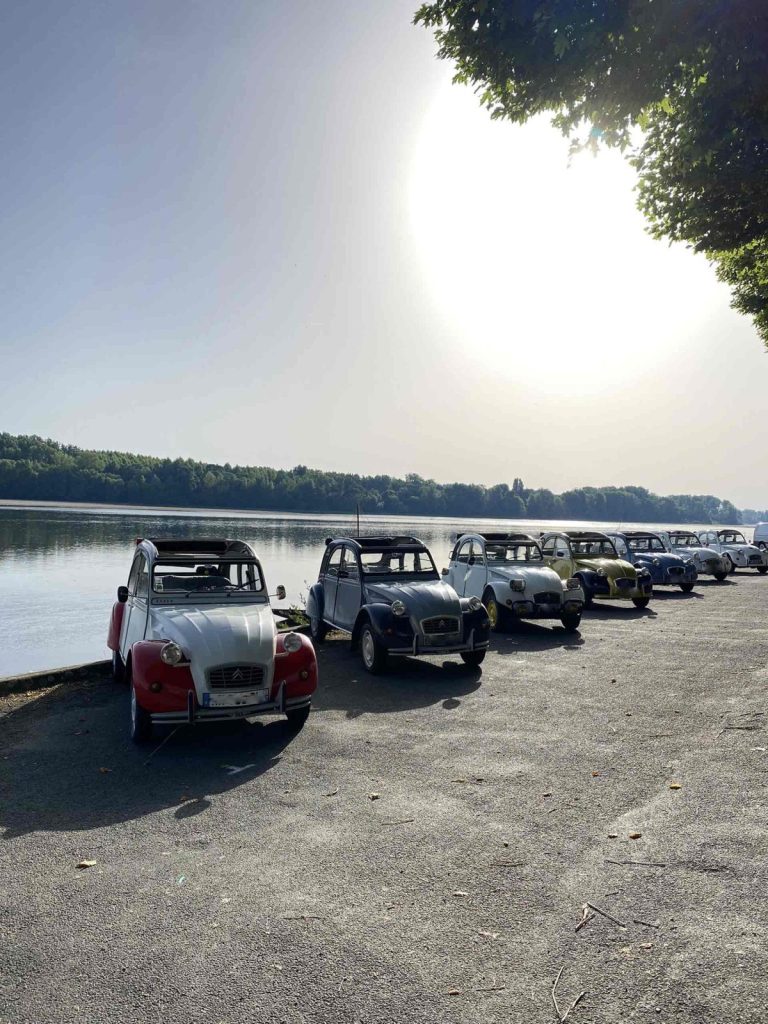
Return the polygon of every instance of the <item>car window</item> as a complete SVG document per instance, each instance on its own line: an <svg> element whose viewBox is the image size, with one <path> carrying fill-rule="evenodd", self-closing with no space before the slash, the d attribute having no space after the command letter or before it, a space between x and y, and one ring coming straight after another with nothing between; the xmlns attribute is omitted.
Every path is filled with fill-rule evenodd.
<svg viewBox="0 0 768 1024"><path fill-rule="evenodd" d="M462 563L467 564L469 560L471 547L472 543L470 539L462 543L458 550L456 561Z"/></svg>
<svg viewBox="0 0 768 1024"><path fill-rule="evenodd" d="M485 565L485 556L482 545L477 541L472 541L470 553L470 558L474 560L474 564L479 565Z"/></svg>
<svg viewBox="0 0 768 1024"><path fill-rule="evenodd" d="M133 562L129 576L127 587L130 595L135 595L141 561L141 559L138 555Z"/></svg>
<svg viewBox="0 0 768 1024"><path fill-rule="evenodd" d="M346 578L358 580L360 576L356 553L348 547L344 549L343 562L343 570L346 574Z"/></svg>
<svg viewBox="0 0 768 1024"><path fill-rule="evenodd" d="M629 553L626 545L623 539L616 537L614 540L614 544L618 553L622 557L627 557ZM630 547L634 550L644 550L643 546L637 547L637 542L630 541Z"/></svg>
<svg viewBox="0 0 768 1024"><path fill-rule="evenodd" d="M334 549L331 553L324 570L326 574L333 577L337 577L340 570L343 548L340 546Z"/></svg>
<svg viewBox="0 0 768 1024"><path fill-rule="evenodd" d="M541 546L541 551L545 558L554 558L555 554L555 537L548 537Z"/></svg>
<svg viewBox="0 0 768 1024"><path fill-rule="evenodd" d="M182 556L173 560L164 559L155 563L152 572L153 592L175 596L213 596L225 593L229 596L246 596L250 594L264 592L264 583L259 564L253 560L233 561L228 560L217 563L212 563Z"/></svg>
<svg viewBox="0 0 768 1024"><path fill-rule="evenodd" d="M145 556L141 554L138 560L138 575L136 584L135 597L142 599L147 599L149 586L149 576Z"/></svg>

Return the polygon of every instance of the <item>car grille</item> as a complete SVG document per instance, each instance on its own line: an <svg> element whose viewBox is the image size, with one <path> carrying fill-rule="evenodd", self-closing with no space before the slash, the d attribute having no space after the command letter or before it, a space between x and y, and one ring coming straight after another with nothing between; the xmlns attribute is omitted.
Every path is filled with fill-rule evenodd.
<svg viewBox="0 0 768 1024"><path fill-rule="evenodd" d="M454 634L459 632L459 620L453 617L437 617L423 620L421 624L424 635L433 635Z"/></svg>
<svg viewBox="0 0 768 1024"><path fill-rule="evenodd" d="M684 567L677 566L673 566L668 569L669 575L674 576L684 575L685 570Z"/></svg>
<svg viewBox="0 0 768 1024"><path fill-rule="evenodd" d="M761 555L755 554L749 556L749 564L754 564L759 565L763 564L763 560Z"/></svg>
<svg viewBox="0 0 768 1024"><path fill-rule="evenodd" d="M560 604L560 595L555 592L542 592L534 595L534 601L538 604Z"/></svg>
<svg viewBox="0 0 768 1024"><path fill-rule="evenodd" d="M719 559L707 559L705 564L709 571L714 572L720 570L721 564Z"/></svg>
<svg viewBox="0 0 768 1024"><path fill-rule="evenodd" d="M219 666L208 670L208 682L210 690L231 689L247 689L260 686L264 680L264 667L260 665L244 665L237 665Z"/></svg>
<svg viewBox="0 0 768 1024"><path fill-rule="evenodd" d="M628 590L636 588L636 579L625 577L619 577L614 581L617 588L621 590Z"/></svg>

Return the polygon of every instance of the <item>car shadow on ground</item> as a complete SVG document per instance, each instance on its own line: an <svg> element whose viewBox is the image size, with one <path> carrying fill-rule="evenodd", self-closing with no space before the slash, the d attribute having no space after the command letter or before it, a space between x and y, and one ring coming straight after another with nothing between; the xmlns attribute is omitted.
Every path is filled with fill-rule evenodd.
<svg viewBox="0 0 768 1024"><path fill-rule="evenodd" d="M359 653L350 651L349 640L327 642L318 648L319 658L320 685L315 700L316 711L343 710L349 719L365 714L383 714L423 708L438 704L448 708L458 706L461 698L475 691L481 686L482 669L465 665L457 654L446 657L390 657L384 671L376 676L368 673L362 663Z"/></svg>
<svg viewBox="0 0 768 1024"><path fill-rule="evenodd" d="M147 747L135 747L128 738L128 694L125 688L107 680L73 690L66 687L7 713L2 720L5 750L0 765L0 839L11 839L35 831L71 831L88 830L137 819L174 806L177 820L204 813L210 805L210 797L229 791L264 774L277 765L296 734L284 720L216 724L159 729Z"/></svg>
<svg viewBox="0 0 768 1024"><path fill-rule="evenodd" d="M629 602L617 602L613 604L600 602L585 610L584 614L590 620L615 620L627 617L636 619L656 617L657 613L653 608L654 595L649 606L642 608L637 608Z"/></svg>
<svg viewBox="0 0 768 1024"><path fill-rule="evenodd" d="M497 654L515 654L523 652L560 648L567 651L578 651L585 642L580 632L569 631L560 626L546 626L528 621L521 621L512 627L500 630L492 634L491 647Z"/></svg>
<svg viewBox="0 0 768 1024"><path fill-rule="evenodd" d="M704 595L695 589L689 592L684 592L675 587L667 589L654 589L652 601L656 601L675 600L675 601L696 599L700 600L704 599Z"/></svg>

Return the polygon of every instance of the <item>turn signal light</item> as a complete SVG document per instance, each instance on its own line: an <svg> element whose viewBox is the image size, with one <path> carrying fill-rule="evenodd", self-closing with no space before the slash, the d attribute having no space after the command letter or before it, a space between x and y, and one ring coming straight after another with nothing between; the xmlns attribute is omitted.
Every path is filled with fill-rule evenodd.
<svg viewBox="0 0 768 1024"><path fill-rule="evenodd" d="M304 680L308 679L309 674L308 670L304 669L302 670L301 670L299 674L301 679Z"/></svg>
<svg viewBox="0 0 768 1024"><path fill-rule="evenodd" d="M161 682L155 681L150 684L149 689L155 693L159 692L162 688Z"/></svg>

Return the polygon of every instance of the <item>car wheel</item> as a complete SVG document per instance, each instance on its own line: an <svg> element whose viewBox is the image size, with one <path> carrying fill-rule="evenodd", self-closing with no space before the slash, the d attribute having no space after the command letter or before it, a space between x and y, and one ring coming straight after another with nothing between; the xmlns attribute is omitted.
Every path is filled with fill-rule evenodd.
<svg viewBox="0 0 768 1024"><path fill-rule="evenodd" d="M125 681L125 666L119 651L112 651L112 674L113 678L116 682L121 683Z"/></svg>
<svg viewBox="0 0 768 1024"><path fill-rule="evenodd" d="M723 557L727 575L735 572L736 567L730 555L726 553Z"/></svg>
<svg viewBox="0 0 768 1024"><path fill-rule="evenodd" d="M681 591L685 593L689 593L693 590L695 585L693 581L687 581L680 584Z"/></svg>
<svg viewBox="0 0 768 1024"><path fill-rule="evenodd" d="M713 573L714 578L718 581L722 581L726 579L727 575L727 571L719 571Z"/></svg>
<svg viewBox="0 0 768 1024"><path fill-rule="evenodd" d="M643 609L647 607L650 601L650 597L644 596L645 597L633 598L632 597L632 601L635 607L639 609Z"/></svg>
<svg viewBox="0 0 768 1024"><path fill-rule="evenodd" d="M493 592L489 590L484 596L483 603L487 611L491 630L499 633L506 624L506 609L499 605Z"/></svg>
<svg viewBox="0 0 768 1024"><path fill-rule="evenodd" d="M479 667L484 660L486 653L485 649L480 651L473 651L461 652L460 656L465 665L472 667Z"/></svg>
<svg viewBox="0 0 768 1024"><path fill-rule="evenodd" d="M327 633L327 627L324 621L316 616L312 616L310 619L310 634L314 643L321 643L325 640Z"/></svg>
<svg viewBox="0 0 768 1024"><path fill-rule="evenodd" d="M594 603L592 594L590 590L588 590L586 583L582 577L576 576L575 578L579 580L585 597L584 608L594 608Z"/></svg>
<svg viewBox="0 0 768 1024"><path fill-rule="evenodd" d="M288 727L293 731L300 731L308 719L310 714L310 705L300 708L286 711L286 716Z"/></svg>
<svg viewBox="0 0 768 1024"><path fill-rule="evenodd" d="M139 746L148 743L152 736L152 728L151 715L137 702L135 687L131 684L130 719L130 739Z"/></svg>
<svg viewBox="0 0 768 1024"><path fill-rule="evenodd" d="M758 573L765 575L768 571L768 566L759 566L758 569Z"/></svg>
<svg viewBox="0 0 768 1024"><path fill-rule="evenodd" d="M387 651L380 643L374 634L371 624L366 622L361 629L359 642L361 654L364 666L368 672L375 675L383 671L387 662Z"/></svg>
<svg viewBox="0 0 768 1024"><path fill-rule="evenodd" d="M561 617L562 626L568 631L573 632L577 631L581 620L581 613L564 613Z"/></svg>

